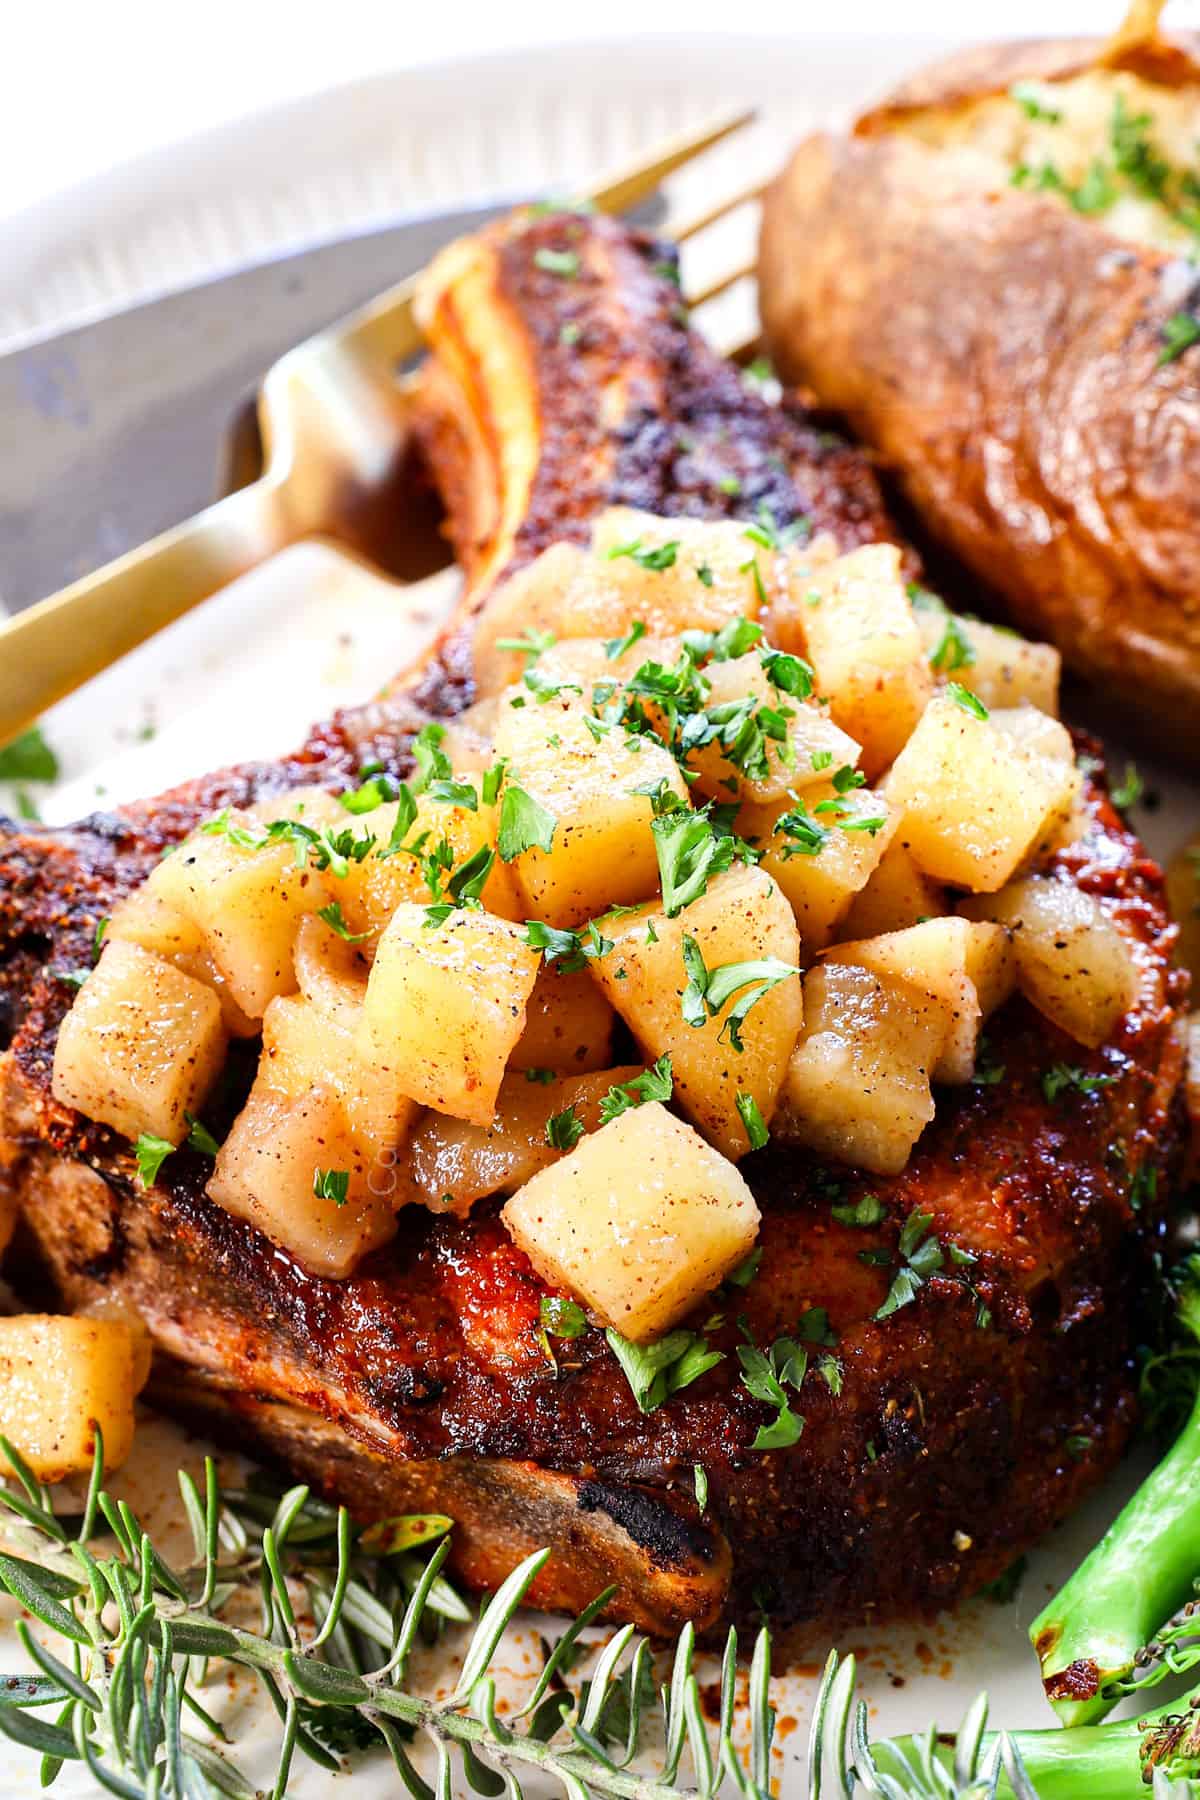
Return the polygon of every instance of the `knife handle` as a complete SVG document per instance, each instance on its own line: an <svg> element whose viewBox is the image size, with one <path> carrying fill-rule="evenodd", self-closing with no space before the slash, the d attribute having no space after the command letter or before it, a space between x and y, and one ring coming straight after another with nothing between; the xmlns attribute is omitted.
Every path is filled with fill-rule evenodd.
<svg viewBox="0 0 1200 1800"><path fill-rule="evenodd" d="M0 745L27 729L50 706L289 542L296 532L288 516L284 481L269 471L261 479L0 624Z"/></svg>

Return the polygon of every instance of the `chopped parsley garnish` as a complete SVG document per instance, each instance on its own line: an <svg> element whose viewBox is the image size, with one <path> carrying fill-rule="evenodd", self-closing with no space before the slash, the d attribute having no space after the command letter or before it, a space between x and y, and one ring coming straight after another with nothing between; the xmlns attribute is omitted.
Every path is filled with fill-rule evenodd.
<svg viewBox="0 0 1200 1800"><path fill-rule="evenodd" d="M798 541L805 541L811 528L809 520L803 516L782 528L777 524L772 510L765 503L761 503L756 513L756 522L745 527L742 535L757 545L778 554L783 553Z"/></svg>
<svg viewBox="0 0 1200 1800"><path fill-rule="evenodd" d="M677 806L654 817L651 826L659 868L664 912L671 918L705 893L710 878L728 869L734 860L737 841L729 835L719 836L714 829L708 809L693 811L675 796Z"/></svg>
<svg viewBox="0 0 1200 1800"><path fill-rule="evenodd" d="M1181 310L1169 317L1162 326L1162 347L1156 359L1156 366L1167 364L1175 360L1200 339L1200 321L1190 313Z"/></svg>
<svg viewBox="0 0 1200 1800"><path fill-rule="evenodd" d="M579 273L581 265L579 254L572 250L557 250L550 247L539 247L534 254L533 260L536 267L542 271L564 279L574 279Z"/></svg>
<svg viewBox="0 0 1200 1800"><path fill-rule="evenodd" d="M446 734L445 727L435 722L423 726L416 735L411 746L416 768L411 784L413 793L422 793L433 780L450 780L453 776L450 760L441 747Z"/></svg>
<svg viewBox="0 0 1200 1800"><path fill-rule="evenodd" d="M751 1150L757 1150L765 1146L769 1140L769 1132L757 1102L752 1094L740 1090L736 1095L735 1102L740 1117L746 1130Z"/></svg>
<svg viewBox="0 0 1200 1800"><path fill-rule="evenodd" d="M973 665L976 660L975 652L963 628L962 621L952 614L947 614L941 638L929 658L930 664L935 671L948 672Z"/></svg>
<svg viewBox="0 0 1200 1800"><path fill-rule="evenodd" d="M804 1428L804 1417L793 1412L785 1387L799 1389L807 1372L808 1351L794 1338L780 1337L764 1352L751 1344L739 1345L737 1350L743 1384L752 1397L776 1408L776 1416L769 1424L759 1427L751 1446L757 1450L784 1448L797 1442Z"/></svg>
<svg viewBox="0 0 1200 1800"><path fill-rule="evenodd" d="M530 628L521 636L498 638L495 644L497 650L525 655L528 663L532 664L546 651L553 647L556 641L556 635L553 631Z"/></svg>
<svg viewBox="0 0 1200 1800"><path fill-rule="evenodd" d="M672 1059L667 1052L650 1067L628 1082L611 1087L601 1099L599 1112L600 1124L606 1124L635 1107L648 1102L668 1102L673 1093Z"/></svg>
<svg viewBox="0 0 1200 1800"><path fill-rule="evenodd" d="M317 917L324 921L335 934L344 941L351 944L361 942L368 938L371 934L370 930L353 934L344 918L340 901L335 900L318 910Z"/></svg>
<svg viewBox="0 0 1200 1800"><path fill-rule="evenodd" d="M913 1210L901 1230L898 1247L901 1265L893 1277L887 1296L873 1318L882 1321L913 1301L928 1278L942 1269L945 1262L945 1255L937 1237L929 1231L933 1215Z"/></svg>
<svg viewBox="0 0 1200 1800"><path fill-rule="evenodd" d="M735 475L729 474L719 478L716 484L718 491L727 496L732 497L740 496L742 489L742 481Z"/></svg>
<svg viewBox="0 0 1200 1800"><path fill-rule="evenodd" d="M725 1282L743 1289L747 1288L757 1275L762 1259L762 1247L757 1247L725 1277Z"/></svg>
<svg viewBox="0 0 1200 1800"><path fill-rule="evenodd" d="M1142 797L1144 790L1144 781L1133 762L1127 764L1123 780L1111 789L1110 797L1114 806L1121 810L1125 810L1136 804Z"/></svg>
<svg viewBox="0 0 1200 1800"><path fill-rule="evenodd" d="M365 779L359 787L341 794L339 800L344 809L354 815L363 815L396 798L399 785L388 775L378 772Z"/></svg>
<svg viewBox="0 0 1200 1800"><path fill-rule="evenodd" d="M175 1146L169 1141L148 1132L142 1132L135 1143L135 1157L140 1184L147 1189L157 1180L162 1164L175 1151Z"/></svg>
<svg viewBox="0 0 1200 1800"><path fill-rule="evenodd" d="M696 939L685 933L682 940L682 956L688 980L681 999L681 1011L685 1022L697 1028L719 1015L736 993L743 996L729 1009L720 1033L739 1054L745 1048L739 1031L753 1005L782 981L799 974L798 968L773 957L726 963L708 970Z"/></svg>
<svg viewBox="0 0 1200 1800"><path fill-rule="evenodd" d="M617 660L642 639L646 635L647 627L642 620L634 620L623 637L606 640L604 646L606 657L610 660Z"/></svg>
<svg viewBox="0 0 1200 1800"><path fill-rule="evenodd" d="M1027 81L1022 81L1013 84L1009 91L1010 97L1014 100L1029 119L1049 123L1060 123L1063 116L1061 111L1048 103L1034 84Z"/></svg>
<svg viewBox="0 0 1200 1800"><path fill-rule="evenodd" d="M879 1224L886 1217L886 1208L875 1194L865 1194L853 1203L834 1203L831 1207L832 1217L838 1222L851 1227L866 1228Z"/></svg>
<svg viewBox="0 0 1200 1800"><path fill-rule="evenodd" d="M205 1155L216 1158L220 1147L212 1133L197 1119L189 1112L185 1112L185 1119L189 1126L188 1136L185 1141L187 1147Z"/></svg>
<svg viewBox="0 0 1200 1800"><path fill-rule="evenodd" d="M1074 1092L1085 1095L1090 1095L1113 1083L1114 1077L1106 1074L1089 1075L1081 1068L1057 1062L1043 1074L1041 1084L1043 1093L1047 1101L1054 1101L1066 1092Z"/></svg>
<svg viewBox="0 0 1200 1800"><path fill-rule="evenodd" d="M787 653L771 649L765 649L759 653L762 665L771 685L793 697L808 698L814 692L815 675L811 666L801 658Z"/></svg>
<svg viewBox="0 0 1200 1800"><path fill-rule="evenodd" d="M556 1071L548 1067L530 1066L524 1070L525 1079L530 1083L547 1086L552 1085L556 1078Z"/></svg>
<svg viewBox="0 0 1200 1800"><path fill-rule="evenodd" d="M954 703L977 719L986 720L989 716L988 709L976 695L960 683L950 680L946 685L946 693Z"/></svg>
<svg viewBox="0 0 1200 1800"><path fill-rule="evenodd" d="M584 1126L572 1104L558 1113L552 1114L547 1120L545 1128L545 1141L553 1149L564 1152L572 1150L584 1134Z"/></svg>
<svg viewBox="0 0 1200 1800"><path fill-rule="evenodd" d="M553 927L541 921L531 920L525 922L525 943L529 948L541 951L546 965L560 960L563 973L575 972L585 967L588 960L596 960L609 954L614 948L613 941L603 936L595 921L590 921L582 932Z"/></svg>
<svg viewBox="0 0 1200 1800"><path fill-rule="evenodd" d="M1158 1179L1158 1171L1156 1167L1147 1163L1142 1163L1135 1172L1130 1185L1129 1201L1132 1212L1140 1212L1146 1205L1153 1206L1157 1197Z"/></svg>
<svg viewBox="0 0 1200 1800"><path fill-rule="evenodd" d="M313 1173L313 1195L319 1199L330 1200L339 1208L345 1205L348 1197L349 1183L349 1171L334 1169L323 1169L316 1167Z"/></svg>
<svg viewBox="0 0 1200 1800"><path fill-rule="evenodd" d="M620 1364L641 1411L648 1413L722 1361L724 1353L711 1350L702 1334L683 1329L675 1330L653 1344L638 1345L609 1327L605 1336Z"/></svg>
<svg viewBox="0 0 1200 1800"><path fill-rule="evenodd" d="M974 1069L971 1076L971 1084L979 1087L996 1085L1004 1079L1006 1072L1006 1065L995 1060L986 1036L981 1035L977 1043Z"/></svg>
<svg viewBox="0 0 1200 1800"><path fill-rule="evenodd" d="M702 1464L696 1463L693 1467L694 1491L699 1510L703 1513L707 1509L709 1487L707 1473Z"/></svg>
<svg viewBox="0 0 1200 1800"><path fill-rule="evenodd" d="M1145 112L1134 114L1128 111L1124 95L1119 90L1115 93L1109 132L1115 167L1142 196L1154 200L1162 200L1170 174L1170 166L1157 150L1150 137L1151 115Z"/></svg>
<svg viewBox="0 0 1200 1800"><path fill-rule="evenodd" d="M501 802L497 843L499 854L503 861L510 862L527 850L536 847L546 852L550 852L557 820L518 784L510 781L505 785Z"/></svg>
<svg viewBox="0 0 1200 1800"><path fill-rule="evenodd" d="M551 1335L566 1339L574 1339L584 1334L587 1329L587 1318L583 1310L574 1300L560 1296L547 1294L542 1296L539 1303L539 1321L542 1329Z"/></svg>
<svg viewBox="0 0 1200 1800"><path fill-rule="evenodd" d="M60 771L59 761L40 728L35 725L0 748L0 781L19 781L50 782L57 779Z"/></svg>
<svg viewBox="0 0 1200 1800"><path fill-rule="evenodd" d="M430 799L472 811L478 811L479 796L472 781L455 778L438 778L430 782L427 792Z"/></svg>
<svg viewBox="0 0 1200 1800"><path fill-rule="evenodd" d="M641 568L650 572L662 572L675 566L680 544L679 540L668 540L658 545L643 547L641 539L637 538L611 548L607 554L609 561L627 557L632 560Z"/></svg>

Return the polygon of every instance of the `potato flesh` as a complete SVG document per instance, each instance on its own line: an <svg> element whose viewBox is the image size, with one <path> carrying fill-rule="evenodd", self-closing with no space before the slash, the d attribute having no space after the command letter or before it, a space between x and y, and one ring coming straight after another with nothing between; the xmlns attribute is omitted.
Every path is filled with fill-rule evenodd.
<svg viewBox="0 0 1200 1800"><path fill-rule="evenodd" d="M1137 998L1138 976L1135 960L1120 930L1098 899L1068 883L1035 876L1011 884L999 893L965 902L961 910L970 918L996 920L1011 929L1016 959L1017 985L1034 1006L1081 1044L1095 1049L1108 1040Z"/></svg>
<svg viewBox="0 0 1200 1800"><path fill-rule="evenodd" d="M133 1139L146 1132L179 1145L189 1129L185 1113L198 1114L222 1064L227 1043L219 1003L211 990L171 964L127 941L106 944L96 968L89 974L58 1031L51 1090L59 1101Z"/></svg>
<svg viewBox="0 0 1200 1800"><path fill-rule="evenodd" d="M258 1035L259 1025L241 1010L207 949L204 935L196 924L154 892L152 884L147 881L116 905L105 929L104 942L128 941L171 963L181 971L211 988L219 1001L224 1025L230 1036L251 1037Z"/></svg>
<svg viewBox="0 0 1200 1800"><path fill-rule="evenodd" d="M24 1457L36 1477L46 1483L92 1471L97 1427L103 1435L105 1471L116 1469L127 1459L133 1443L135 1382L133 1340L128 1326L114 1319L29 1315L0 1318L0 1429Z"/></svg>
<svg viewBox="0 0 1200 1800"><path fill-rule="evenodd" d="M572 1108L586 1131L595 1131L600 1125L600 1102L612 1087L625 1084L642 1073L641 1063L546 1082L530 1081L524 1072L508 1075L502 1082L493 1121L480 1126L428 1111L414 1130L400 1165L401 1193L433 1210L465 1214L476 1201L494 1193L515 1191L541 1169L559 1161L562 1153L547 1142L547 1124L551 1116Z"/></svg>
<svg viewBox="0 0 1200 1800"><path fill-rule="evenodd" d="M945 889L923 874L904 845L893 835L884 849L880 861L854 899L840 923L842 935L847 938L871 937L890 931L900 930L928 918L940 916L949 910Z"/></svg>
<svg viewBox="0 0 1200 1800"><path fill-rule="evenodd" d="M402 903L381 937L370 975L357 1040L360 1055L403 1094L437 1110L484 1125L491 1119L508 1057L525 1029L527 1002L537 976L540 959L516 926L481 910L459 910L431 929L425 907Z"/></svg>
<svg viewBox="0 0 1200 1800"><path fill-rule="evenodd" d="M857 765L861 746L834 722L827 708L814 702L794 699L771 685L758 654L752 652L741 657L706 663L703 673L711 689L706 705L709 709L755 696L761 707L791 712L786 724L789 760L784 760L781 743L768 738L766 745L766 773L754 777L731 761L717 742L689 751L687 765L698 772L697 789L706 796L724 801L736 792L752 803L765 804L784 797L789 789L804 790L823 780L823 770Z"/></svg>
<svg viewBox="0 0 1200 1800"><path fill-rule="evenodd" d="M585 970L563 972L558 961L542 968L527 1002L525 1030L509 1057L509 1070L548 1069L560 1073L582 1073L607 1068L612 1062L613 1008Z"/></svg>
<svg viewBox="0 0 1200 1800"><path fill-rule="evenodd" d="M891 545L866 546L813 571L808 585L814 600L804 611L805 652L816 673L818 694L829 699L834 721L861 745L861 766L872 779L893 761L916 726L934 685L900 572L899 552Z"/></svg>
<svg viewBox="0 0 1200 1800"><path fill-rule="evenodd" d="M827 963L810 970L804 981L805 1030L789 1064L777 1135L843 1162L884 1176L902 1171L922 1130L935 1115L930 1078L945 1039L945 1009L929 997L851 965Z"/></svg>
<svg viewBox="0 0 1200 1800"><path fill-rule="evenodd" d="M252 1020L260 1020L270 999L296 990L291 949L301 917L326 903L328 895L319 875L310 867L297 868L293 846L284 841L246 849L222 833L205 834L202 830L170 853L147 878L153 891L195 924L203 934L206 947L238 1006ZM261 822L248 813L233 813L230 822L235 829L262 832Z"/></svg>
<svg viewBox="0 0 1200 1800"><path fill-rule="evenodd" d="M659 1103L648 1102L582 1139L573 1152L528 1181L503 1209L504 1223L546 1284L572 1292L602 1322L637 1342L649 1342L672 1328L749 1253L758 1231L759 1214L751 1191L734 1167Z"/></svg>
<svg viewBox="0 0 1200 1800"><path fill-rule="evenodd" d="M383 930L401 902L428 904L434 899L418 853L402 851L386 854L399 808L389 801L357 818L356 825L376 836L376 847L360 861L351 862L346 875L330 882L330 893L339 902L347 928L354 934L366 933L373 941ZM440 873L443 887L450 874L480 850L495 846L495 809L480 802L475 810L422 795L418 797L416 819L405 835L405 842L414 846L423 838L422 852L427 855L443 842L449 847L453 867ZM511 870L496 857L481 895L483 907L501 917L521 917Z"/></svg>
<svg viewBox="0 0 1200 1800"><path fill-rule="evenodd" d="M1018 634L957 615L937 603L913 607L916 620L928 658L939 658L933 669L936 676L955 680L976 694L989 709L1012 708L1026 702L1050 717L1057 717L1061 664L1060 653L1049 644L1031 642ZM959 660L965 648L966 660Z"/></svg>
<svg viewBox="0 0 1200 1800"><path fill-rule="evenodd" d="M706 893L672 919L653 904L628 914L602 919L600 930L615 943L612 952L588 964L592 974L632 1030L649 1062L671 1053L675 1099L716 1147L734 1161L749 1150L746 1129L735 1104L738 1093L750 1095L769 1124L803 1017L799 976L780 980L753 1005L741 1027L742 1053L732 1048L727 1027L729 1006L701 1027L690 1026L681 1015L681 997L687 981L682 952L685 934L694 939L710 971L721 964L771 957L795 968L799 962L799 936L790 905L774 881L760 868L742 866L710 879Z"/></svg>
<svg viewBox="0 0 1200 1800"><path fill-rule="evenodd" d="M978 892L995 892L1009 880L1075 790L1075 770L1044 755L1031 754L988 717L981 719L950 697L933 698L888 775L886 797L904 813L898 837L927 876Z"/></svg>
<svg viewBox="0 0 1200 1800"><path fill-rule="evenodd" d="M803 799L812 818L828 827L828 834L814 855L786 853L795 840L774 831L778 821L795 805L791 799L767 807L743 806L736 820L736 831L763 851L760 866L772 877L791 904L800 934L803 960L808 960L832 940L842 919L879 864L898 823L898 815L881 795L868 789L853 790L839 796L828 781L804 791ZM828 800L837 801L837 814L818 814L812 809ZM878 831L869 831L859 825L861 821L883 821Z"/></svg>
<svg viewBox="0 0 1200 1800"><path fill-rule="evenodd" d="M313 1275L340 1279L351 1273L362 1257L394 1235L398 1181L393 1161L372 1159L354 1139L333 1089L317 1085L298 1098L272 1090L261 1073L221 1148L206 1191L217 1204L282 1245ZM345 1203L314 1191L318 1173L343 1172L349 1177Z"/></svg>
<svg viewBox="0 0 1200 1800"><path fill-rule="evenodd" d="M944 1008L947 1032L933 1071L933 1080L955 1083L967 1082L973 1074L982 1019L1011 993L1015 982L1015 960L1009 934L1003 926L950 917L926 921L902 930L863 940L842 942L826 953L826 963L850 964L919 991Z"/></svg>
<svg viewBox="0 0 1200 1800"><path fill-rule="evenodd" d="M686 800L687 786L671 754L649 738L626 741L626 734L615 729L594 740L583 708L568 698L536 703L527 692L516 688L501 701L496 751L509 759L507 779L517 783L556 819L551 849L529 848L512 863L528 915L558 927L575 927L613 905L645 900L659 888L658 855L652 831L653 806L648 791L661 783Z"/></svg>

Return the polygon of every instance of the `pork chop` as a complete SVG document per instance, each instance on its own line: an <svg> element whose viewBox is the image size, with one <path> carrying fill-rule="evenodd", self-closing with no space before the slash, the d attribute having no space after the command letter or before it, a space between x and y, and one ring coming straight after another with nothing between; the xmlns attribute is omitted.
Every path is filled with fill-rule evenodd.
<svg viewBox="0 0 1200 1800"><path fill-rule="evenodd" d="M740 1164L763 1211L760 1270L709 1338L725 1360L654 1412L642 1413L600 1330L590 1330L549 1365L538 1336L541 1283L486 1201L466 1220L405 1208L396 1238L343 1281L321 1279L205 1197L206 1159L184 1149L143 1189L127 1142L58 1105L49 1089L56 1030L75 993L64 976L89 962L96 924L205 815L307 782L346 789L369 758L404 776L415 729L471 701L469 620L500 579L558 538L583 539L596 512L614 503L703 518L805 518L844 548L895 534L861 454L795 406L770 406L686 324L669 249L615 224L573 216L521 214L444 259L426 312L436 355L427 378L421 427L469 587L463 618L426 662L369 705L337 716L288 759L230 769L61 831L0 824L0 1178L18 1191L24 1219L16 1277L68 1308L107 1295L139 1311L156 1339L158 1400L270 1454L361 1517L432 1508L455 1517L457 1567L468 1584L491 1587L533 1546L554 1548L531 1597L546 1608L576 1608L613 1580L613 1612L659 1634L768 1612L777 1622L874 1618L933 1610L977 1589L1080 1501L1120 1456L1135 1417L1131 1362L1137 1288L1156 1234L1178 1144L1181 992L1160 873L1110 805L1098 767L1088 779L1089 833L1048 860L1044 872L1107 900L1139 963L1141 994L1106 1044L1085 1052L1017 998L989 1022L990 1082L939 1092L937 1112L902 1175L866 1178L793 1149L767 1147ZM799 1442L759 1452L752 1441L770 1412L741 1384L735 1349L745 1333L766 1345L813 1308L825 1308L842 1370L840 1384L805 1380ZM969 1281L949 1260L904 1308L879 1321L905 1219L921 1210L942 1243L972 1254ZM1106 1079L1049 1100L1042 1077L1057 1062ZM881 1202L877 1224L846 1223L866 1193Z"/></svg>

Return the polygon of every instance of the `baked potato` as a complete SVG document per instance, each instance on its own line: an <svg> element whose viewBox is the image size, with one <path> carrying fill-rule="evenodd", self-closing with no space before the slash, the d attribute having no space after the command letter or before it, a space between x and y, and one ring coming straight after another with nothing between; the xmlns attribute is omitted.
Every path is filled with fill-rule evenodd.
<svg viewBox="0 0 1200 1800"><path fill-rule="evenodd" d="M1139 5L1112 40L1053 40L980 46L927 68L856 122L849 136L812 135L765 195L760 251L761 304L766 344L782 380L803 384L842 416L892 471L931 536L988 586L1013 624L1056 643L1071 667L1188 760L1200 761L1200 297L1200 271L1190 260L1200 227L1200 34L1168 38L1158 29L1159 4Z"/></svg>

